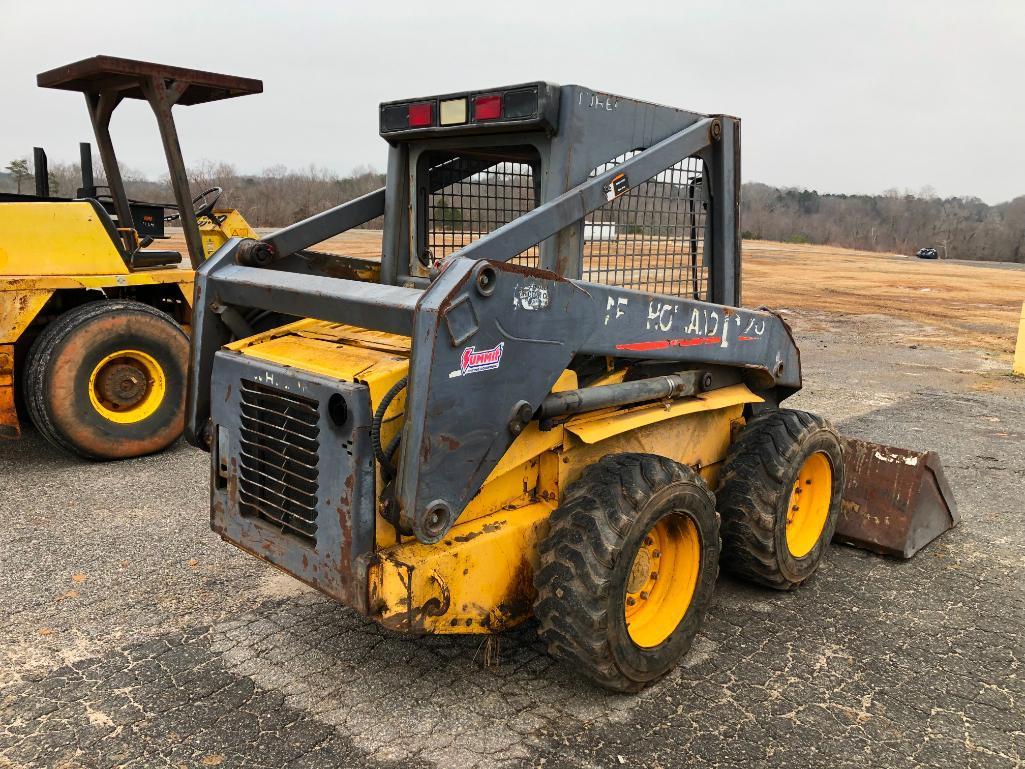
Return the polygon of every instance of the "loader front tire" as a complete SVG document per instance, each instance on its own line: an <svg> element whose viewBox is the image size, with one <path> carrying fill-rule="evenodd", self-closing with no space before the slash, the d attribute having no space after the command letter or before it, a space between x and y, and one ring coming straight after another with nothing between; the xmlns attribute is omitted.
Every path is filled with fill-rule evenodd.
<svg viewBox="0 0 1025 769"><path fill-rule="evenodd" d="M138 456L162 450L179 437L183 429L189 342L183 330L170 316L146 304L127 300L104 300L75 307L49 324L35 341L29 353L24 381L26 405L33 424L48 441L60 448L91 459L115 459Z"/></svg>
<svg viewBox="0 0 1025 769"><path fill-rule="evenodd" d="M688 467L657 455L625 453L606 456L569 486L559 508L552 513L549 531L540 544L540 565L534 579L537 592L534 613L540 624L539 633L551 653L605 688L622 692L636 692L669 672L688 651L708 609L718 572L719 526L714 497L701 477Z"/></svg>
<svg viewBox="0 0 1025 769"><path fill-rule="evenodd" d="M749 580L781 590L793 589L813 574L827 550L836 528L844 480L841 446L836 432L827 421L811 413L793 410L778 410L758 416L748 422L730 448L721 475L717 497L722 518L723 567Z"/></svg>

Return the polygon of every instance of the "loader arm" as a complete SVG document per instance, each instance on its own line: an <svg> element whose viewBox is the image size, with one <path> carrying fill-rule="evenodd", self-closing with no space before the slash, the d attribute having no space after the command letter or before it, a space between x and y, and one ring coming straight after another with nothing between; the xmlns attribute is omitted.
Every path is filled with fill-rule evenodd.
<svg viewBox="0 0 1025 769"><path fill-rule="evenodd" d="M689 365L729 366L741 369L747 384L758 392L780 391L773 401L801 388L799 352L785 324L773 314L571 280L506 263L455 258L418 301L413 324L413 344L397 493L402 528L412 531L421 542L434 542L443 537L576 355L588 355L673 361Z"/></svg>

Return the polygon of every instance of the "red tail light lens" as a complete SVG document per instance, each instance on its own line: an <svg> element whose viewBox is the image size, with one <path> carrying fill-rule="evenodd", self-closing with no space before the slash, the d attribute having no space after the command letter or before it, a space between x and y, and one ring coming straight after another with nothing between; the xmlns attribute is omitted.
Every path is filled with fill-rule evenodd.
<svg viewBox="0 0 1025 769"><path fill-rule="evenodd" d="M408 105L408 113L409 127L424 127L433 125L433 102L427 102Z"/></svg>
<svg viewBox="0 0 1025 769"><path fill-rule="evenodd" d="M499 93L498 95L485 95L477 96L474 100L474 111L476 120L488 120L501 118L502 113L502 97Z"/></svg>

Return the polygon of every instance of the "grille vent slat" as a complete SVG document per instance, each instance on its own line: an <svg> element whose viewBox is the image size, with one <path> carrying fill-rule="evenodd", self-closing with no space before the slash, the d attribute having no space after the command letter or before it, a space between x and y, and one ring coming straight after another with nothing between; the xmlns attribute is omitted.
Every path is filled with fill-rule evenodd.
<svg viewBox="0 0 1025 769"><path fill-rule="evenodd" d="M289 479L289 483L310 487L307 493L315 493L316 483L310 483L307 477L302 472L296 472L285 466L277 466L264 460L253 456L244 450L240 452L242 458L243 464L247 464L253 468L255 472L263 472L260 466L265 467L270 467L274 470L283 472Z"/></svg>
<svg viewBox="0 0 1025 769"><path fill-rule="evenodd" d="M248 380L241 380L240 399L241 411L239 485L239 503L242 514L257 516L312 544L316 543L316 511L319 489L319 403L315 400Z"/></svg>
<svg viewBox="0 0 1025 769"><path fill-rule="evenodd" d="M252 481L276 495L286 499L290 496L294 497L297 501L306 506L315 507L316 503L316 487L312 491L294 485L283 480L279 477L275 477L272 473L266 472L244 462L243 465Z"/></svg>
<svg viewBox="0 0 1025 769"><path fill-rule="evenodd" d="M256 421L248 421L243 417L241 427L244 440L256 441L274 444L267 446L268 450L292 461L315 464L317 456L317 447L315 443L312 448L308 448L309 444L299 445L285 437L269 434L270 430L275 428L271 425L263 425Z"/></svg>
<svg viewBox="0 0 1025 769"><path fill-rule="evenodd" d="M254 416L248 413L251 408L243 404L241 411L243 424L254 429L261 429L271 433L275 433L275 437L283 442L296 441L301 447L309 447L311 442L308 436L296 429L296 423L290 422L284 425L276 424L273 420L279 416L266 410L258 411L259 416ZM306 449L315 452L315 446ZM308 431L310 426L304 426L303 430Z"/></svg>

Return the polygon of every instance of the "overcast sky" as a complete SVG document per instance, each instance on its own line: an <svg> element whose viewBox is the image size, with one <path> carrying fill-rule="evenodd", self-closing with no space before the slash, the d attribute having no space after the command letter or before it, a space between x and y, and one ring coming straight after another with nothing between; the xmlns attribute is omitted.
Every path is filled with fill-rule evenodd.
<svg viewBox="0 0 1025 769"><path fill-rule="evenodd" d="M341 172L368 165L383 171L387 147L377 134L378 101L536 80L570 83L703 112L726 112L743 118L743 180L845 193L878 193L890 188L918 190L929 185L941 196L972 195L994 204L1025 193L1025 0L979 2L938 0L769 2L716 0L664 2L481 2L200 2L143 3L0 0L0 166L43 145L53 162L77 159L77 142L92 138L83 98L77 94L36 88L36 73L101 53L263 79L265 94L175 110L187 164L219 159L251 173L279 164L294 167L315 165ZM155 125L143 102L127 102L118 109L111 127L122 163L153 176L166 174Z"/></svg>

